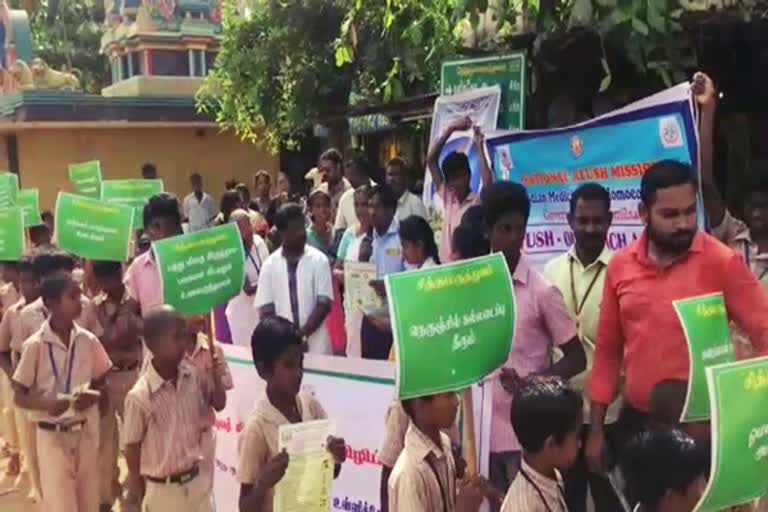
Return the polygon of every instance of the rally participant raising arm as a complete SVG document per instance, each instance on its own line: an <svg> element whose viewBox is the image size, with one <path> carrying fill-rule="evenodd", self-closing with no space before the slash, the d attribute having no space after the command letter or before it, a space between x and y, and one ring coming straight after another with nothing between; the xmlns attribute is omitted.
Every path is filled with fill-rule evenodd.
<svg viewBox="0 0 768 512"><path fill-rule="evenodd" d="M440 156L446 143L455 131L469 130L472 126L472 120L468 117L462 117L450 124L430 148L427 158L427 165L435 187L443 203L443 221L440 245L440 259L445 262L456 260L451 250L451 241L454 229L460 224L464 212L470 207L480 202L477 194L473 193L470 186L471 174L469 160L466 154L455 151L447 154L441 163ZM487 187L494 179L487 166L481 167L483 186ZM484 151L480 157L484 158Z"/></svg>

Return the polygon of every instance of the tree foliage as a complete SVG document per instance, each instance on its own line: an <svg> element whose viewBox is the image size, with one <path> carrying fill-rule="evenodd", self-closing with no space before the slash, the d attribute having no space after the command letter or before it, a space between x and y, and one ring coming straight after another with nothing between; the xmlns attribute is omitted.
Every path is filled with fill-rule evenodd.
<svg viewBox="0 0 768 512"><path fill-rule="evenodd" d="M27 9L29 13L34 47L37 56L41 57L54 69L77 69L81 75L81 82L85 91L97 94L109 83L110 71L107 59L99 53L101 36L103 32L104 12L102 0L17 0L9 3L14 8Z"/></svg>

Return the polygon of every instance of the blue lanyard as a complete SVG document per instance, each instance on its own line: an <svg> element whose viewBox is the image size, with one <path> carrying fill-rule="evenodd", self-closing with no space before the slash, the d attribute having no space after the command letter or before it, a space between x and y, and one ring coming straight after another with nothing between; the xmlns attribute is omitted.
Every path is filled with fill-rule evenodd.
<svg viewBox="0 0 768 512"><path fill-rule="evenodd" d="M71 350L68 355L68 371L65 386L65 394L69 394L71 389L71 380L76 346L73 339ZM55 384L57 387L59 383L59 374L53 353L52 344L48 342L48 350L51 367L54 374Z"/></svg>
<svg viewBox="0 0 768 512"><path fill-rule="evenodd" d="M254 258L252 253L250 250L247 252L247 256L250 260L254 266L258 274L259 271L260 273L260 269L261 261L260 257L258 254L258 250L257 252L258 264Z"/></svg>

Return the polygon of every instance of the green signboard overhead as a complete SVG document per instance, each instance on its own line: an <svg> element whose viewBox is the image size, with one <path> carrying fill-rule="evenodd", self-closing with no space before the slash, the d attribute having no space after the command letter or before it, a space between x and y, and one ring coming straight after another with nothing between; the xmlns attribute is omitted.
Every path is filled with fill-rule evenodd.
<svg viewBox="0 0 768 512"><path fill-rule="evenodd" d="M442 64L441 83L441 95L448 95L457 94L472 89L497 85L501 87L502 94L499 114L498 127L504 129L518 130L524 128L525 112L525 103L527 87L526 59L524 53L516 53L500 56L488 57L446 62Z"/></svg>
<svg viewBox="0 0 768 512"><path fill-rule="evenodd" d="M19 187L19 179L17 174L6 172L2 172L0 175L0 207L4 208L13 206L16 204Z"/></svg>
<svg viewBox="0 0 768 512"><path fill-rule="evenodd" d="M17 196L16 206L22 208L24 217L24 223L25 227L31 227L43 224L40 212L39 203L39 190L35 188L35 189L20 189Z"/></svg>
<svg viewBox="0 0 768 512"><path fill-rule="evenodd" d="M143 208L152 196L164 191L163 181L160 179L124 179L120 180L103 180L101 183L101 198L104 202L128 205L132 207L134 211L134 219L133 221L134 229L141 229L143 225Z"/></svg>
<svg viewBox="0 0 768 512"><path fill-rule="evenodd" d="M512 346L515 322L515 305L512 281L505 259L499 252L488 256L416 271L391 274L386 277L387 294L398 363L397 384L398 398L405 399L444 392L461 390L479 381L506 362Z"/></svg>
<svg viewBox="0 0 768 512"><path fill-rule="evenodd" d="M162 283L164 302L172 306L185 315L196 315L207 314L216 306L226 303L240 292L243 286L245 275L245 257L243 243L236 225L230 223L221 226L174 237L154 242L153 246L160 271Z"/></svg>
<svg viewBox="0 0 768 512"><path fill-rule="evenodd" d="M70 181L74 183L78 194L96 199L100 198L101 190L101 181L102 179L100 161L90 161L86 162L69 164L68 169L68 176Z"/></svg>
<svg viewBox="0 0 768 512"><path fill-rule="evenodd" d="M24 214L21 208L13 207L0 209L0 261L16 261L20 259L25 249Z"/></svg>

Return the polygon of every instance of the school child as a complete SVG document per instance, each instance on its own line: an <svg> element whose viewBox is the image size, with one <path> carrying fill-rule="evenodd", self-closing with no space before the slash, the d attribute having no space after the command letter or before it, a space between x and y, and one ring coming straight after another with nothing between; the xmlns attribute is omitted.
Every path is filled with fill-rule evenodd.
<svg viewBox="0 0 768 512"><path fill-rule="evenodd" d="M273 487L282 479L288 464L288 454L278 452L278 430L280 425L323 419L327 417L319 402L311 395L301 389L303 373L303 361L302 338L295 326L288 320L278 317L266 317L257 325L252 337L252 348L255 365L259 375L267 384L266 392L257 402L248 424L240 439L240 460L238 474L241 483L240 500L240 512L271 512L273 508ZM343 439L332 437L328 443L328 449L335 459L337 477L346 456L346 447Z"/></svg>
<svg viewBox="0 0 768 512"><path fill-rule="evenodd" d="M12 375L21 353L21 346L15 346L12 342L14 338L14 331L18 330L18 319L20 311L28 301L37 299L39 295L39 282L33 268L31 255L24 255L19 262L7 263L3 266L4 277L9 279L6 283L12 286L13 291L19 290L21 297L12 305L3 307L3 316L0 322L0 367L3 371L2 376L7 386L3 388L4 422L4 438L6 442L10 458L6 473L10 477L17 477L21 472L21 461L20 452L22 440L33 434L26 431L26 416L23 410L17 408L13 402ZM8 271L9 267L13 269L12 276Z"/></svg>
<svg viewBox="0 0 768 512"><path fill-rule="evenodd" d="M567 470L576 462L580 446L580 435L583 418L581 395L568 387L563 378L553 377L532 377L522 380L516 392L512 406L512 425L523 450L520 468L508 491L502 506L502 512L567 512L561 471Z"/></svg>
<svg viewBox="0 0 768 512"><path fill-rule="evenodd" d="M495 492L487 482L475 477L459 484L450 439L443 431L452 427L456 420L459 403L456 393L448 392L403 401L402 406L411 420L405 438L404 447L395 464L388 482L388 511L396 512L477 512L485 498L496 500Z"/></svg>
<svg viewBox="0 0 768 512"><path fill-rule="evenodd" d="M19 263L16 261L5 261L0 264L2 268L2 285L0 285L0 306L2 306L2 312L5 312L9 307L17 302L20 298L19 283Z"/></svg>
<svg viewBox="0 0 768 512"><path fill-rule="evenodd" d="M708 457L705 449L698 445L690 436L678 429L652 429L641 433L630 441L622 454L619 464L625 483L624 494L635 512L692 512L701 496L706 484L706 474L708 470Z"/></svg>
<svg viewBox="0 0 768 512"><path fill-rule="evenodd" d="M205 333L205 320L201 317L187 318L187 339L186 356L190 363L197 368L203 378L207 379L209 387L223 393L226 400L226 392L234 387L230 370L220 343L214 342L212 348L209 338ZM215 450L216 438L214 429L216 417L214 408L209 406L204 414L205 420L202 429L202 442L203 458L200 465L201 478L206 479L212 487L215 461Z"/></svg>
<svg viewBox="0 0 768 512"><path fill-rule="evenodd" d="M24 342L21 358L13 376L15 388L14 400L18 406L30 410L31 419L36 423L37 452L43 501L43 510L47 512L97 512L99 507L98 477L99 412L96 406L105 387L106 377L112 363L103 347L95 336L75 323L82 311L81 290L68 272L60 271L43 278L41 285L41 295L49 317L38 331Z"/></svg>
<svg viewBox="0 0 768 512"><path fill-rule="evenodd" d="M218 411L223 409L226 397L221 387L210 387L209 382L185 357L187 346L187 331L184 318L172 307L163 305L144 312L143 334L146 346L153 356L125 400L124 438L129 477L130 494L143 498L142 510L204 512L213 511L210 483L200 476L200 464L203 454L201 432L206 424L206 408L211 407ZM221 363L214 356L214 367Z"/></svg>
<svg viewBox="0 0 768 512"><path fill-rule="evenodd" d="M403 252L404 264L406 270L412 270L433 267L440 264L437 245L435 241L435 235L429 223L423 218L419 216L413 215L401 221L399 225L399 234Z"/></svg>
<svg viewBox="0 0 768 512"><path fill-rule="evenodd" d="M107 384L108 405L100 423L99 465L100 471L100 500L102 509L109 510L116 499L123 494L119 479L118 457L120 450L120 440L118 428L118 418L123 419L125 397L137 380L143 355L141 336L141 321L134 303L130 298L123 283L121 263L108 261L89 262L95 285L101 291L91 302L91 314L96 318L98 328L93 332L100 340L113 363Z"/></svg>
<svg viewBox="0 0 768 512"><path fill-rule="evenodd" d="M12 404L13 398L10 380L10 360L7 358L8 364L0 374L0 436L3 440L3 446L0 454L4 457L11 457L8 474L15 477L18 470L18 452L16 430L13 420L14 413ZM18 264L15 260L1 263L2 283L0 287L0 314L8 310L18 299Z"/></svg>

